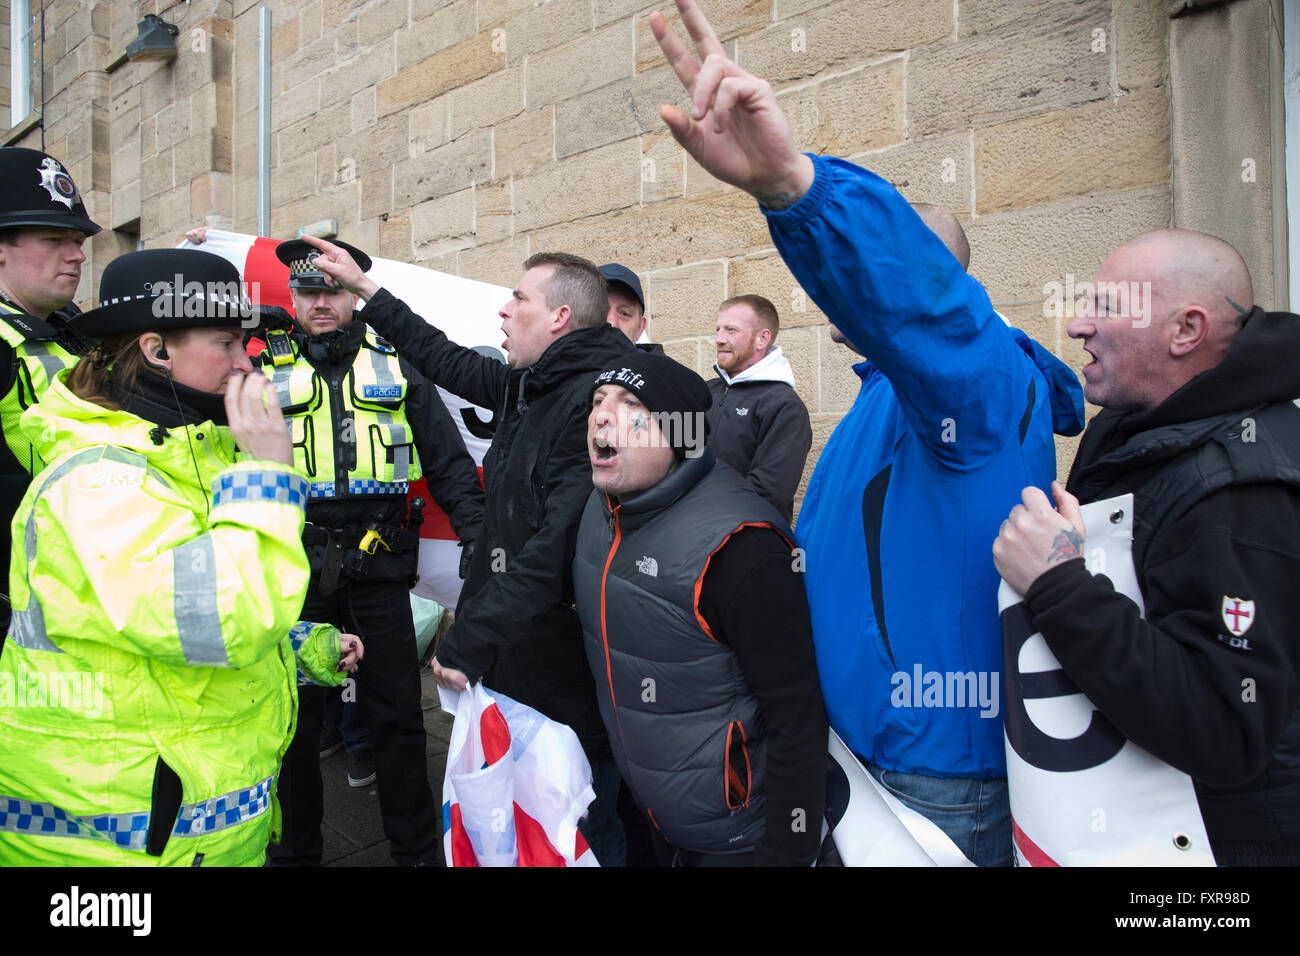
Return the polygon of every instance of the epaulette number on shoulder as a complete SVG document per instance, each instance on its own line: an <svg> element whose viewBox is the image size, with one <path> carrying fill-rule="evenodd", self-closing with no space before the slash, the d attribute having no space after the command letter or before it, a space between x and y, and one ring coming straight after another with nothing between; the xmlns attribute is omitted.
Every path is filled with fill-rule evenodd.
<svg viewBox="0 0 1300 956"><path fill-rule="evenodd" d="M0 304L0 318L27 339L34 340L53 341L56 336L56 329L46 321L14 308L5 304Z"/></svg>

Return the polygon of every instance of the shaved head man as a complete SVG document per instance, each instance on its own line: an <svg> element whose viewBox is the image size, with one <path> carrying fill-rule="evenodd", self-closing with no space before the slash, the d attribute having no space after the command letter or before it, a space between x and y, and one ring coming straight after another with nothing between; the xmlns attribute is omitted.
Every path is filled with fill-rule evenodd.
<svg viewBox="0 0 1300 956"><path fill-rule="evenodd" d="M970 261L970 247L964 230L954 215L943 207L927 203L911 203L912 207L924 223L943 243L959 262L964 270L968 270Z"/></svg>
<svg viewBox="0 0 1300 956"><path fill-rule="evenodd" d="M912 208L928 228L939 238L960 264L963 270L968 270L970 259L970 247L963 228L954 215L943 207L927 203L911 203ZM835 325L830 325L830 337L834 342L848 346L852 351L858 351Z"/></svg>
<svg viewBox="0 0 1300 956"><path fill-rule="evenodd" d="M1083 437L1066 486L1052 485L1056 508L1038 488L1027 488L994 542L993 555L1003 578L1024 597L1030 630L1040 632L1067 676L1122 735L1186 776L1194 787L1181 789L1149 779L1135 772L1109 802L1107 816L1125 827L1153 802L1179 810L1192 836L1186 856L1224 865L1300 865L1300 498L1300 316L1255 307L1249 271L1235 248L1212 235L1184 230L1158 230L1130 239L1106 258L1080 314L1067 328L1091 359L1083 370L1087 399L1102 407ZM1108 557L1105 575L1083 560L1103 546L1088 539L1108 523L1132 521L1131 553ZM1124 580L1138 581L1139 593L1122 591ZM1035 759L1051 761L1051 747Z"/></svg>
<svg viewBox="0 0 1300 956"><path fill-rule="evenodd" d="M1155 406L1196 375L1221 363L1242 320L1254 304L1251 280L1244 261L1231 245L1213 236L1186 230L1161 230L1140 235L1111 253L1102 266L1082 314L1069 326L1068 335L1082 340L1083 348L1094 359L1084 368L1085 396L1092 403L1119 411Z"/></svg>

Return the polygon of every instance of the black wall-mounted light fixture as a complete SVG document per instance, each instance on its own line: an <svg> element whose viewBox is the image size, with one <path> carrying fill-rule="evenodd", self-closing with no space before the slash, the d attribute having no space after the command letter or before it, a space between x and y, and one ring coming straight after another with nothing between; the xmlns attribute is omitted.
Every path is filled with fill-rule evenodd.
<svg viewBox="0 0 1300 956"><path fill-rule="evenodd" d="M138 36L127 45L126 55L129 60L157 60L164 61L174 59L177 55L175 39L179 32L178 27L163 20L158 15L146 14L144 18L138 25Z"/></svg>

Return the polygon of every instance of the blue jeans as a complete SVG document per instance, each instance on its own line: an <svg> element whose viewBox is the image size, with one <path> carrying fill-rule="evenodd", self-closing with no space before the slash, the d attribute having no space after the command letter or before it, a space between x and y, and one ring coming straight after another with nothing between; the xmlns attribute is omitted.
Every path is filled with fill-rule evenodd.
<svg viewBox="0 0 1300 956"><path fill-rule="evenodd" d="M868 772L902 803L932 821L951 839L967 858L978 866L1010 866L1012 862L1012 842L1010 812L1006 779L941 778L888 770L863 762Z"/></svg>

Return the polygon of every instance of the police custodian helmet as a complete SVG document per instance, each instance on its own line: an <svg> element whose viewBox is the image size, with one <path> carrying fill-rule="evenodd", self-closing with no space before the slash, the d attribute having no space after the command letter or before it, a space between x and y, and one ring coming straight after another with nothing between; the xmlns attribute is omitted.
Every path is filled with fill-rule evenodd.
<svg viewBox="0 0 1300 956"><path fill-rule="evenodd" d="M41 151L19 147L1 147L0 152L0 182L4 182L4 189L0 191L0 228L20 226L44 226L77 230L89 236L101 232L101 227L91 220L75 184L67 171L59 161Z"/></svg>

